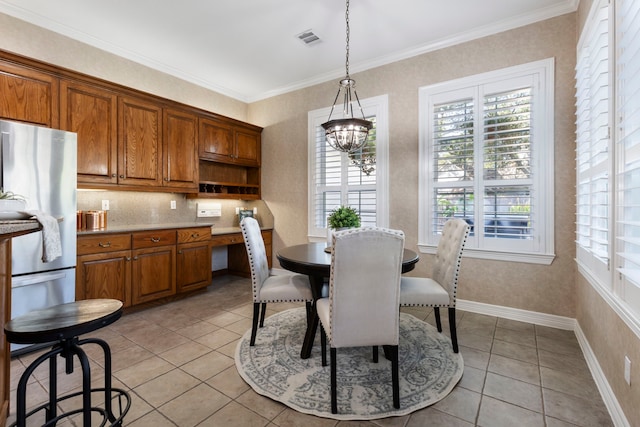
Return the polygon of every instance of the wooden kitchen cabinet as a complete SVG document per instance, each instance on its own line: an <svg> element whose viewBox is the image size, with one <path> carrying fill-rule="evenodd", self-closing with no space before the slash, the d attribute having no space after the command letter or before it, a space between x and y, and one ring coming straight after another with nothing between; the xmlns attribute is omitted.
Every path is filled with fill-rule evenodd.
<svg viewBox="0 0 640 427"><path fill-rule="evenodd" d="M36 223L28 228L16 225L17 228L12 231L7 231L0 234L0 426L5 426L6 420L9 413L9 403L11 386L10 369L11 362L10 349L10 345L6 338L4 331L4 326L11 320L11 291L12 263L11 259L12 255L12 238L27 234L34 232L40 231L41 227Z"/></svg>
<svg viewBox="0 0 640 427"><path fill-rule="evenodd" d="M199 121L199 128L200 132L199 141L199 155L200 159L235 164L239 164L256 167L260 165L260 131L247 129L217 120L201 117Z"/></svg>
<svg viewBox="0 0 640 427"><path fill-rule="evenodd" d="M131 234L108 234L97 236L78 236L77 243L76 293L76 300L99 298L106 298L117 299L123 302L124 307L131 307Z"/></svg>
<svg viewBox="0 0 640 427"><path fill-rule="evenodd" d="M55 128L60 128L78 133L78 188L136 191L153 191L186 193L189 198L216 198L254 200L261 199L261 127L257 126L100 79L0 50L0 117Z"/></svg>
<svg viewBox="0 0 640 427"><path fill-rule="evenodd" d="M177 293L203 288L207 286L211 283L211 247L209 243L211 236L211 227L200 227L196 228L179 229L177 232Z"/></svg>
<svg viewBox="0 0 640 427"><path fill-rule="evenodd" d="M215 119L206 117L199 117L199 194L189 197L253 200L260 199L261 128L243 123Z"/></svg>
<svg viewBox="0 0 640 427"><path fill-rule="evenodd" d="M57 128L59 123L58 112L58 103L59 91L58 78L54 75L0 60L0 94L2 94L0 101L0 118L21 121L43 126Z"/></svg>
<svg viewBox="0 0 640 427"><path fill-rule="evenodd" d="M177 293L188 292L208 286L211 282L211 226L174 229L162 229L129 233L106 233L79 235L77 242L76 299L103 298L119 299L127 307L149 302L159 299L173 296Z"/></svg>
<svg viewBox="0 0 640 427"><path fill-rule="evenodd" d="M132 233L132 304L135 305L174 295L176 291L176 230L158 230L154 231Z"/></svg>
<svg viewBox="0 0 640 427"><path fill-rule="evenodd" d="M61 129L78 133L77 157L78 177L78 184L117 184L117 144L117 97L116 93L94 86L75 81L63 80L60 83L60 92Z"/></svg>
<svg viewBox="0 0 640 427"><path fill-rule="evenodd" d="M198 148L198 119L194 114L176 109L164 109L163 116L164 135L163 148L163 185L167 187L190 190L197 193L198 187L198 158L197 154Z"/></svg>
<svg viewBox="0 0 640 427"><path fill-rule="evenodd" d="M140 99L125 97L120 97L118 107L118 184L146 187L163 187L162 142L162 109L160 105Z"/></svg>

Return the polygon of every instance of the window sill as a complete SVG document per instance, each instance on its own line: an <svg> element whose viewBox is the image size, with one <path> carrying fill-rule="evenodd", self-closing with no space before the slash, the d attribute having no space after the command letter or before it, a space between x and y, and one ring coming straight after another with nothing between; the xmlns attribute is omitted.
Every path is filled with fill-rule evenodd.
<svg viewBox="0 0 640 427"><path fill-rule="evenodd" d="M555 258L555 254L516 253L491 250L485 250L470 248L465 248L463 254L464 257L468 258L485 259L503 261L518 262L545 265L551 265L551 264ZM432 245L419 244L418 247L420 253L435 254L437 247Z"/></svg>

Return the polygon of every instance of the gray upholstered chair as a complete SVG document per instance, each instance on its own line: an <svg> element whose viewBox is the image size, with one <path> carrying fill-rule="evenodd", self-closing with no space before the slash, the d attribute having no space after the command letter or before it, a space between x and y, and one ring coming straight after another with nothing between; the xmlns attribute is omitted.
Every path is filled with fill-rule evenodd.
<svg viewBox="0 0 640 427"><path fill-rule="evenodd" d="M310 284L307 276L296 274L270 275L265 247L260 228L258 223L254 218L245 217L240 224L249 262L251 273L253 300L253 310L252 329L250 345L254 347L258 326L263 326L267 303L284 302L306 302L307 320L309 320L309 315L313 301Z"/></svg>
<svg viewBox="0 0 640 427"><path fill-rule="evenodd" d="M442 328L439 307L448 307L451 340L454 352L458 353L455 313L457 286L458 278L464 246L469 233L470 227L467 222L461 219L450 219L444 225L435 256L431 278L408 277L402 277L400 291L400 306L404 307L413 306L422 306L433 307L438 331L442 333Z"/></svg>
<svg viewBox="0 0 640 427"><path fill-rule="evenodd" d="M402 231L370 227L364 227L337 232L333 237L333 245L329 286L329 297L319 299L316 303L318 316L322 326L322 364L326 367L326 346L327 336L330 344L331 366L331 399L332 413L337 413L337 393L336 348L369 346L373 346L373 361L378 362L378 345L384 345L387 356L392 362L393 407L400 408L398 362L399 324L399 290L404 244L404 235Z"/></svg>

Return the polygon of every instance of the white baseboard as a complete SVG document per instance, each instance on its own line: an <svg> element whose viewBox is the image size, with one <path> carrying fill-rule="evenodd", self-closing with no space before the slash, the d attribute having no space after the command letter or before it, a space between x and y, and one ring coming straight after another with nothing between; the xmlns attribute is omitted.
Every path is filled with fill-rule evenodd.
<svg viewBox="0 0 640 427"><path fill-rule="evenodd" d="M464 311L468 311L480 314L490 315L507 319L520 321L538 325L567 330L575 330L576 324L576 319L560 316L542 313L507 307L488 304L465 300L458 299L456 303L457 308Z"/></svg>
<svg viewBox="0 0 640 427"><path fill-rule="evenodd" d="M631 427L592 350L581 328L576 319L536 312L463 300L457 300L456 307L461 310L530 323L538 325L574 331L588 366L613 422L616 427Z"/></svg>

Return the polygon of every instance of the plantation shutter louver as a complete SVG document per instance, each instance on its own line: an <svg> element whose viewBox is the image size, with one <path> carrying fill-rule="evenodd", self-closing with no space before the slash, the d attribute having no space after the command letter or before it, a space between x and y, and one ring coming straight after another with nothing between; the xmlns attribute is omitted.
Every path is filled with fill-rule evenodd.
<svg viewBox="0 0 640 427"><path fill-rule="evenodd" d="M577 197L576 220L577 261L606 286L610 286L609 262L610 258L609 236L610 220L609 196L610 162L609 148L610 140L609 113L610 109L609 84L609 6L607 1L600 1L589 20L588 29L582 36L578 48L576 68L576 110L577 114L576 129Z"/></svg>

